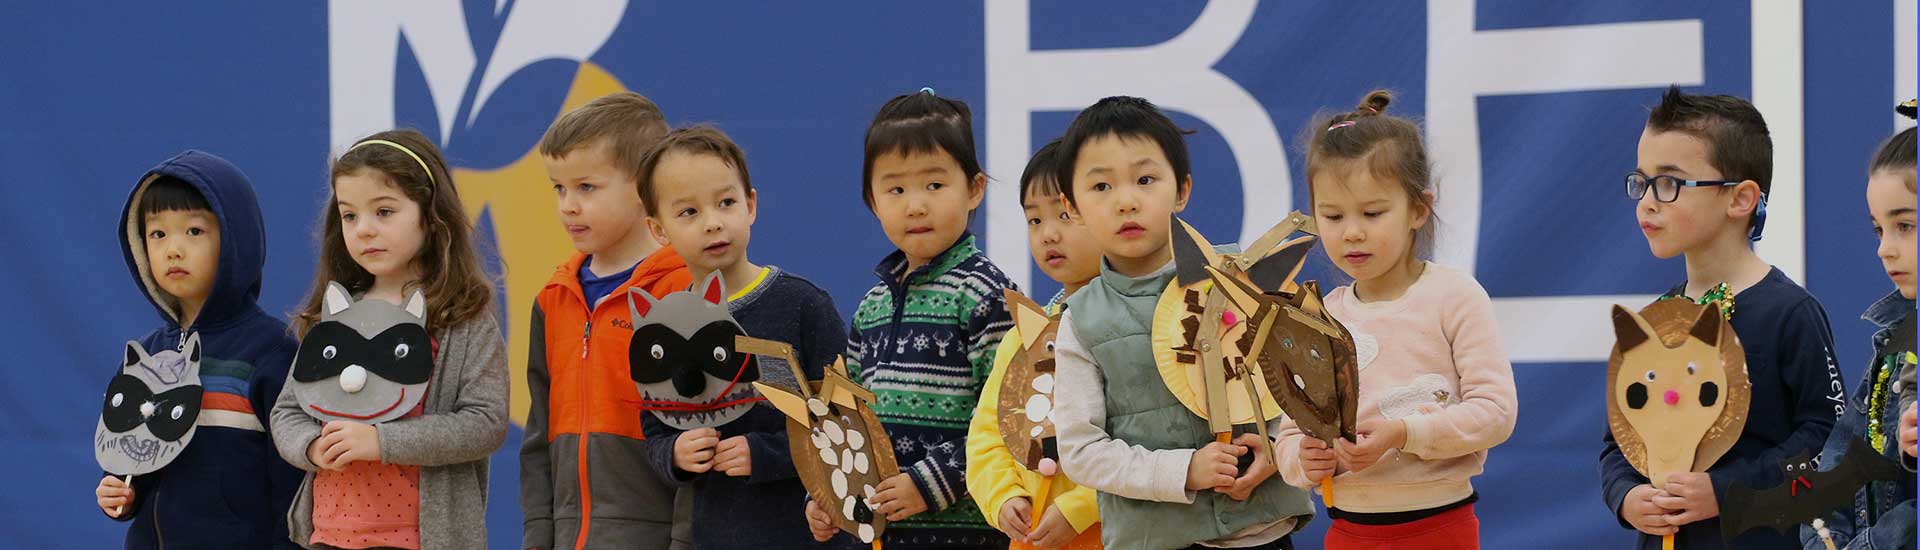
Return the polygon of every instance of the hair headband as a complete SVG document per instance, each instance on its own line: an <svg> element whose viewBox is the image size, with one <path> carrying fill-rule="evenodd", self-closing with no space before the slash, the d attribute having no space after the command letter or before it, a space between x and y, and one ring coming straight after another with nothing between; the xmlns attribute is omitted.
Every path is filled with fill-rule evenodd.
<svg viewBox="0 0 1920 550"><path fill-rule="evenodd" d="M367 145L374 144L387 146L398 150L404 153L418 164L428 176L430 183L437 183L431 170L426 162L417 154L408 148L398 143L392 141L376 139L370 139L359 142L347 150L349 152Z"/></svg>

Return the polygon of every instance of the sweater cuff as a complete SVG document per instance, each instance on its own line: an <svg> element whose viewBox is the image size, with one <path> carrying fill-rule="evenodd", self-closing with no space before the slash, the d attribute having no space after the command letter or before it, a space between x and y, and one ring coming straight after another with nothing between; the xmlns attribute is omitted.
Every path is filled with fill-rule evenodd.
<svg viewBox="0 0 1920 550"><path fill-rule="evenodd" d="M1187 475L1195 450L1191 449L1172 449L1154 452L1152 469L1147 478L1149 482L1150 499L1156 501L1190 504L1195 500L1196 492L1185 489Z"/></svg>
<svg viewBox="0 0 1920 550"><path fill-rule="evenodd" d="M523 541L520 548L549 550L553 544L553 523L551 519L528 519L523 524Z"/></svg>
<svg viewBox="0 0 1920 550"><path fill-rule="evenodd" d="M1428 457L1431 453L1431 418L1426 415L1411 415L1397 419L1402 422L1405 432L1405 440L1399 450L1422 458Z"/></svg>
<svg viewBox="0 0 1920 550"><path fill-rule="evenodd" d="M942 469L933 467L925 459L914 464L908 469L909 477L914 483L929 511L934 512L943 511L954 503L941 488L950 487Z"/></svg>

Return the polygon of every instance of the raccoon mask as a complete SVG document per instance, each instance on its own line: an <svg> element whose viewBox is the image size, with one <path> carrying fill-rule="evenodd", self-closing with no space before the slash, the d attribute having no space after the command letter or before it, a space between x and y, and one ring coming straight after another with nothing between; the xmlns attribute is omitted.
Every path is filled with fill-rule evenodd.
<svg viewBox="0 0 1920 550"><path fill-rule="evenodd" d="M294 392L303 411L323 421L342 420L374 424L401 418L422 401L433 367L432 343L425 326L425 298L419 290L412 293L401 307L379 299L354 301L344 287L331 281L326 290L321 320L308 331L297 352L288 387Z"/></svg>
<svg viewBox="0 0 1920 550"><path fill-rule="evenodd" d="M180 351L168 350L149 355L137 342L127 342L121 372L108 385L95 435L95 458L103 470L118 475L142 475L161 469L178 456L195 434L203 390L200 377L201 348L198 332L189 335Z"/></svg>
<svg viewBox="0 0 1920 550"><path fill-rule="evenodd" d="M759 379L759 368L753 355L737 351L735 340L745 332L731 316L725 303L726 291L717 272L695 288L656 299L642 290L630 290L630 312L635 329L629 344L630 378L636 383L642 396L641 408L650 411L669 426L683 430L724 425L744 415L758 401L764 400L751 384Z"/></svg>

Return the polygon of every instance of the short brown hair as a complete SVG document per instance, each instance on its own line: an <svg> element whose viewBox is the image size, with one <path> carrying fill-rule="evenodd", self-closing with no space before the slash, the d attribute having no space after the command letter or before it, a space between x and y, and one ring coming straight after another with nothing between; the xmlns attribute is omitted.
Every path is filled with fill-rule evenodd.
<svg viewBox="0 0 1920 550"><path fill-rule="evenodd" d="M1677 86L1670 86L1657 105L1650 112L1646 127L1656 132L1679 132L1705 141L1710 147L1708 163L1719 172L1723 180L1754 180L1763 194L1770 194L1773 165L1773 149L1769 130L1760 112L1746 99L1728 95L1696 95L1683 93Z"/></svg>
<svg viewBox="0 0 1920 550"><path fill-rule="evenodd" d="M546 157L557 158L604 141L616 167L626 172L629 177L638 177L642 157L669 131L662 110L653 101L635 92L624 91L599 97L580 107L562 114L549 128L541 140L539 152Z"/></svg>
<svg viewBox="0 0 1920 550"><path fill-rule="evenodd" d="M743 150L722 131L708 125L698 125L670 131L641 158L636 174L636 179L642 201L650 215L657 213L656 194L653 176L663 158L673 152L708 155L719 159L737 172L746 194L751 195L753 190Z"/></svg>
<svg viewBox="0 0 1920 550"><path fill-rule="evenodd" d="M1305 133L1309 203L1313 201L1313 177L1333 162L1361 161L1372 177L1399 183L1407 194L1411 205L1426 212L1430 221L1416 232L1412 252L1417 258L1430 255L1433 247L1435 223L1432 166L1422 141L1418 125L1410 119L1386 114L1394 96L1388 90L1376 90L1367 94L1352 111L1319 117L1307 127Z"/></svg>

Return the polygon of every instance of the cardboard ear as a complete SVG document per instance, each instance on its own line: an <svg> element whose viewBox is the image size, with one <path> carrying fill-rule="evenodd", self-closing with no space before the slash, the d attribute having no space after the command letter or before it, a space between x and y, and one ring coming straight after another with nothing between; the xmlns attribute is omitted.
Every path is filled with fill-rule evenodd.
<svg viewBox="0 0 1920 550"><path fill-rule="evenodd" d="M1044 309L1031 299L1020 293L1011 289L1004 289L1003 292L1016 328L1020 335L1022 348L1029 348L1035 343L1051 319Z"/></svg>
<svg viewBox="0 0 1920 550"><path fill-rule="evenodd" d="M703 299L712 304L722 304L726 296L724 284L719 272L715 271L710 274L701 286Z"/></svg>
<svg viewBox="0 0 1920 550"><path fill-rule="evenodd" d="M806 423L808 419L808 413L804 398L786 391L776 386L761 382L752 382L753 386L768 402L785 415L799 422Z"/></svg>
<svg viewBox="0 0 1920 550"><path fill-rule="evenodd" d="M631 321L637 326L641 324L656 302L650 294L638 288L628 288Z"/></svg>
<svg viewBox="0 0 1920 550"><path fill-rule="evenodd" d="M189 335L185 343L183 353L190 365L199 363L201 360L201 349L199 333L195 332Z"/></svg>
<svg viewBox="0 0 1920 550"><path fill-rule="evenodd" d="M1293 281L1304 265L1304 262L1318 238L1311 236L1304 236L1279 245L1271 253L1255 262L1247 270L1247 278L1261 289L1295 292Z"/></svg>
<svg viewBox="0 0 1920 550"><path fill-rule="evenodd" d="M138 342L129 340L126 344L125 355L123 362L123 369L128 369L141 364L144 359L147 355Z"/></svg>
<svg viewBox="0 0 1920 550"><path fill-rule="evenodd" d="M1654 330L1637 314L1617 304L1613 306L1612 315L1617 341L1616 348L1622 352L1631 350L1654 338Z"/></svg>
<svg viewBox="0 0 1920 550"><path fill-rule="evenodd" d="M1172 243L1176 278L1181 285L1192 285L1207 279L1206 267L1219 265L1220 258L1211 245L1195 228L1177 217L1173 217Z"/></svg>
<svg viewBox="0 0 1920 550"><path fill-rule="evenodd" d="M1711 346L1717 346L1723 320L1721 309L1712 303L1701 309L1700 316L1693 325L1690 331L1691 336Z"/></svg>
<svg viewBox="0 0 1920 550"><path fill-rule="evenodd" d="M1257 296L1261 294L1260 290L1249 286L1235 278L1210 266L1205 269L1211 276L1216 286L1230 302L1249 316L1256 315L1262 304Z"/></svg>
<svg viewBox="0 0 1920 550"><path fill-rule="evenodd" d="M410 315L420 320L424 323L426 310L424 295L422 291L416 289L409 297L404 306L404 310Z"/></svg>
<svg viewBox="0 0 1920 550"><path fill-rule="evenodd" d="M352 299L348 290L337 282L329 282L324 295L324 311L327 316L336 315L347 309L352 304Z"/></svg>

